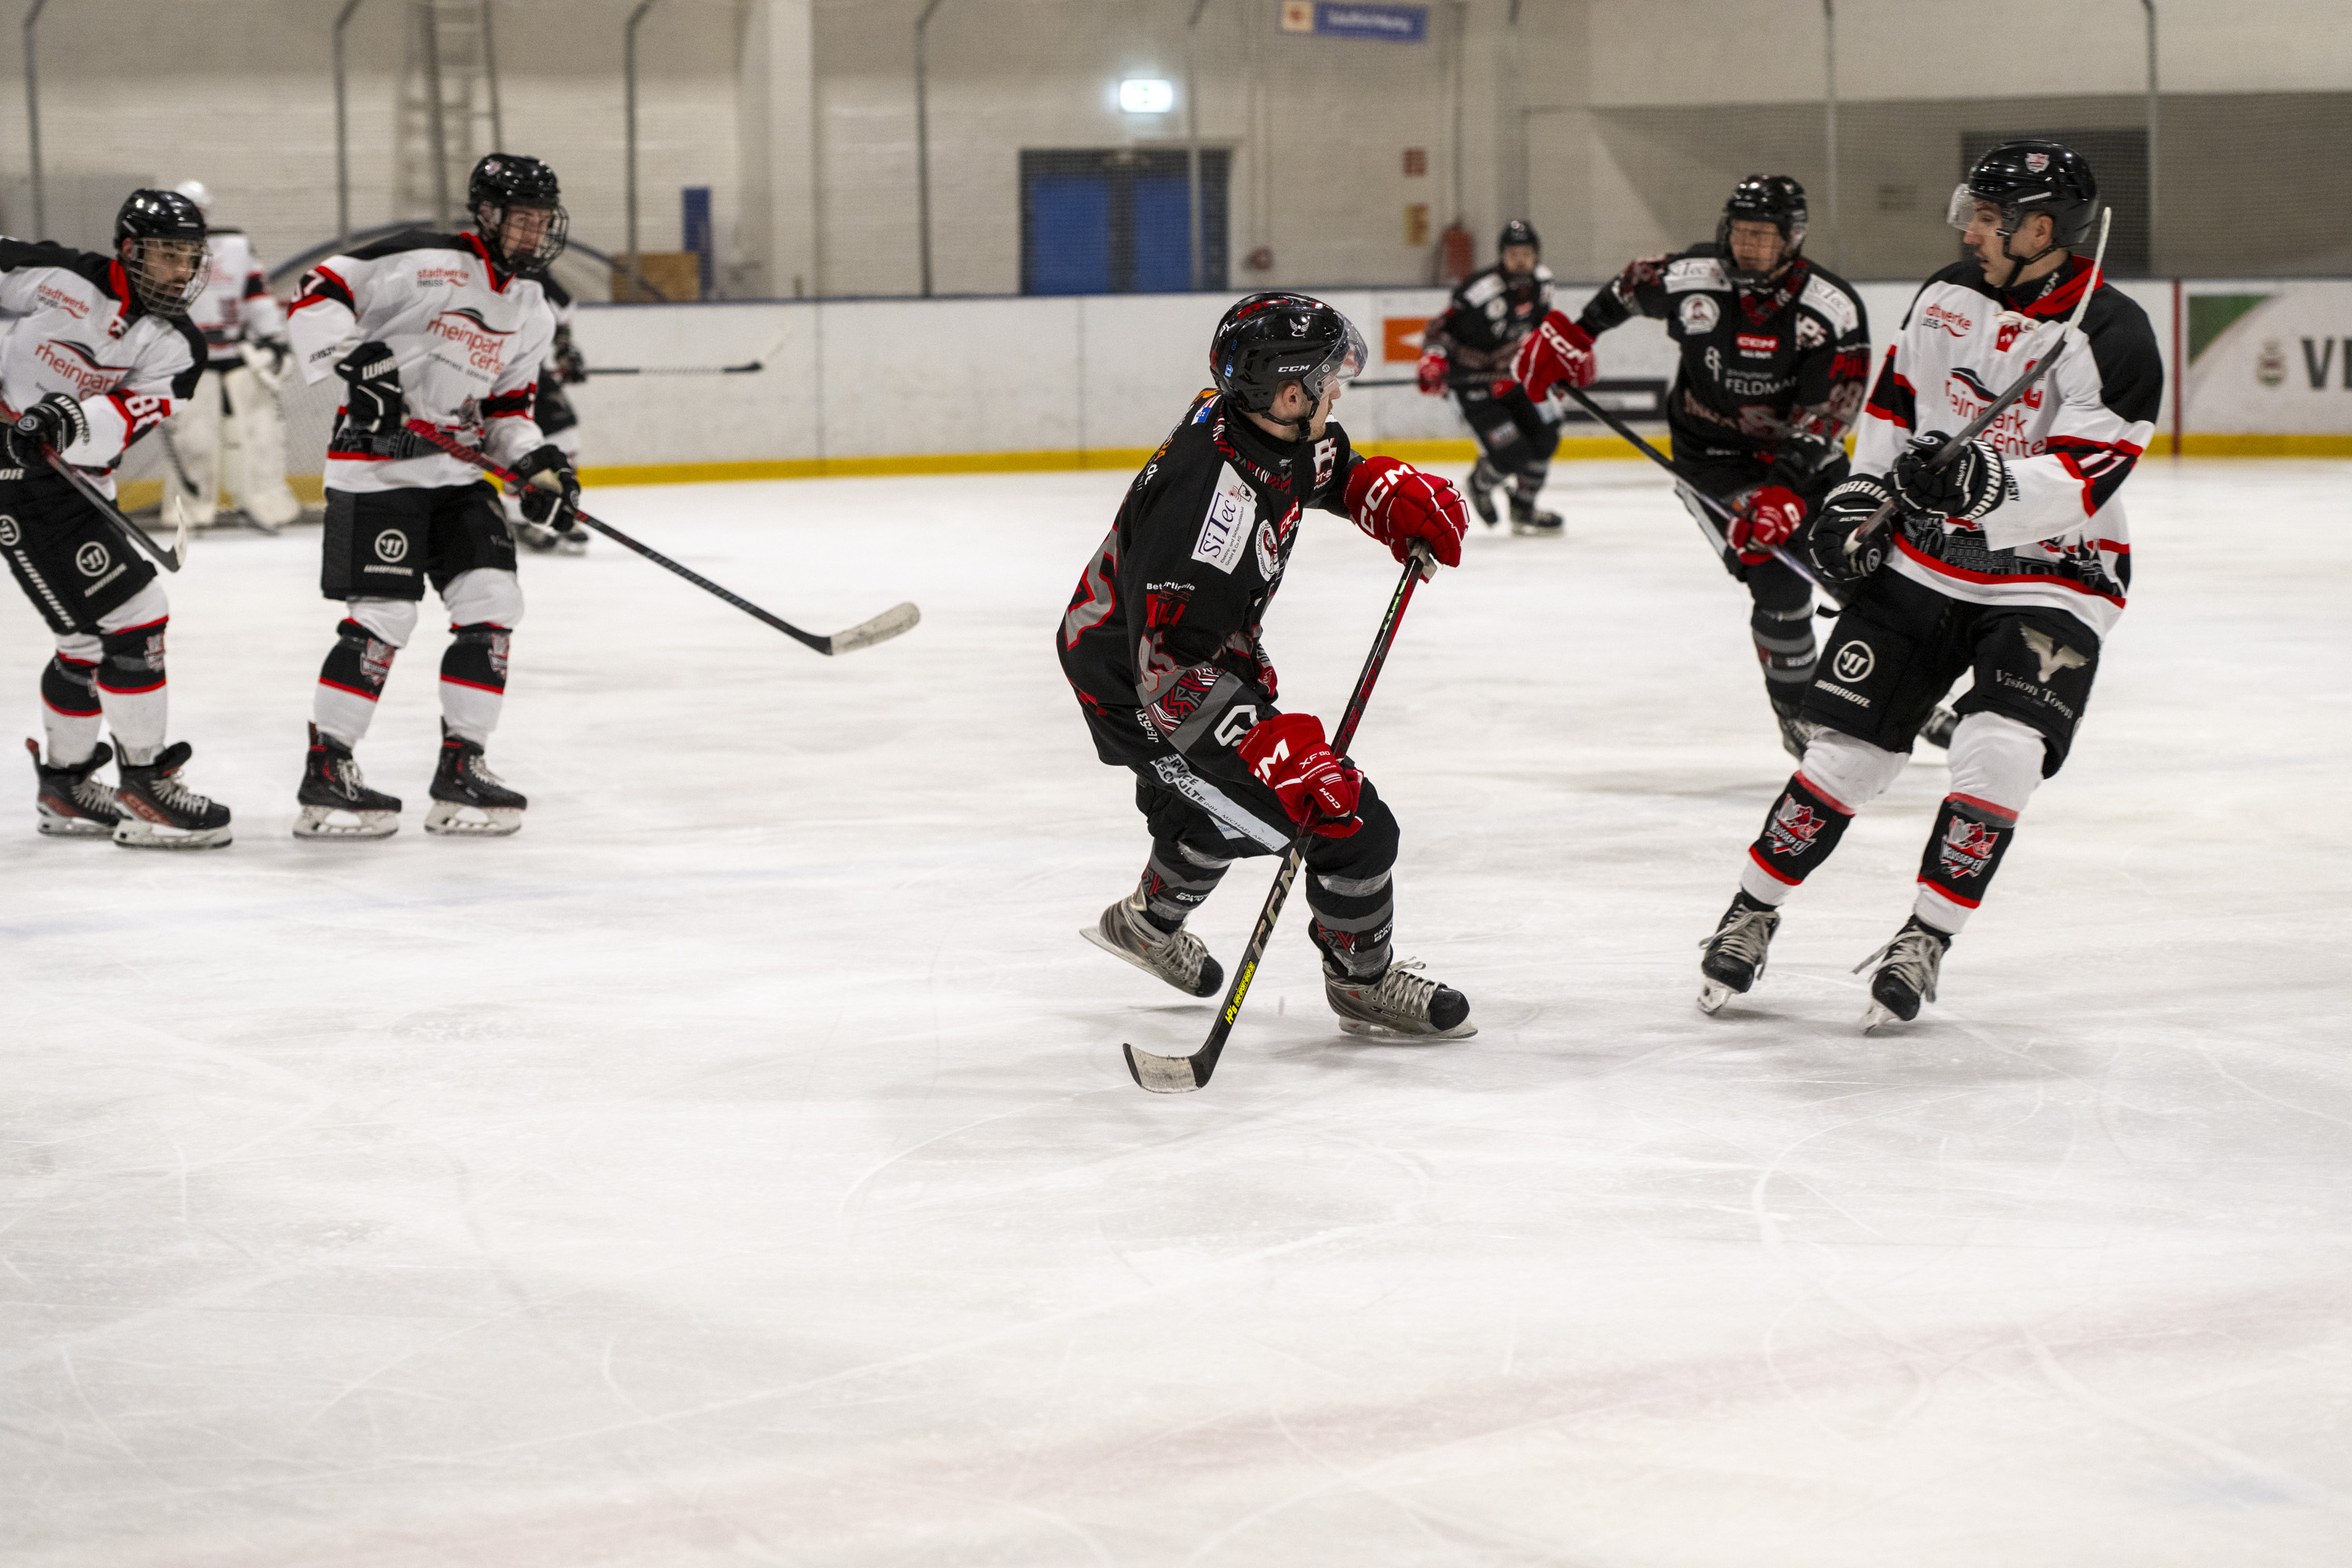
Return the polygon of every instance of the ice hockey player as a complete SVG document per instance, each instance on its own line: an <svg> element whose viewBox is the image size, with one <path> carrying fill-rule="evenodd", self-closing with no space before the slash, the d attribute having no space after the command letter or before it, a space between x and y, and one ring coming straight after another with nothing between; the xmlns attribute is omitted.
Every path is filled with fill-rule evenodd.
<svg viewBox="0 0 2352 1568"><path fill-rule="evenodd" d="M0 316L15 323L0 348L0 393L7 406L5 466L0 466L0 547L18 584L49 625L57 647L40 679L48 756L32 741L39 831L57 837L105 837L131 848L210 848L231 842L231 812L189 788L181 773L192 752L188 742L169 743L165 644L170 605L153 566L97 507L48 465L51 453L78 468L102 494L114 494L113 472L129 445L163 420L194 390L205 359L205 342L186 317L206 273L206 232L201 211L177 193L139 189L119 209L114 256L0 238ZM95 774L110 759L118 763L120 788L108 789ZM111 749L100 740L101 720L113 737Z"/></svg>
<svg viewBox="0 0 2352 1568"><path fill-rule="evenodd" d="M546 440L562 451L575 471L581 457L580 419L563 388L584 383L588 376L584 357L573 341L572 329L576 308L570 293L551 276L540 280L554 314L555 329L551 355L541 371L537 387L534 418ZM562 533L522 514L522 498L509 497L506 503L520 542L540 553L560 550L568 555L585 552L588 531L575 527Z"/></svg>
<svg viewBox="0 0 2352 1568"><path fill-rule="evenodd" d="M1512 379L1510 365L1519 345L1551 310L1553 275L1540 261L1540 241L1531 225L1515 218L1499 234L1497 264L1473 275L1455 289L1446 310L1425 325L1416 380L1423 394L1434 396L1451 391L1482 452L1467 481L1470 503L1489 527L1499 521L1493 493L1507 478L1510 483L1509 507L1514 534L1559 537L1561 518L1536 505L1560 437L1557 419Z"/></svg>
<svg viewBox="0 0 2352 1568"><path fill-rule="evenodd" d="M1853 289L1802 254L1809 212L1803 188L1789 175L1758 175L1740 180L1724 206L1714 243L1636 260L1591 299L1575 321L1555 311L1523 346L1515 371L1530 395L1541 398L1558 378L1589 377L1593 339L1636 315L1664 320L1681 360L1666 408L1675 469L1692 487L1733 504L1739 519L1729 531L1726 564L1749 590L1752 640L1785 748L1801 755L1801 706L1817 661L1810 583L1770 553L1775 545L1796 546L1808 518L1847 470L1843 437L1860 411L1869 369L1870 341L1864 307ZM1685 500L1713 528L1714 517Z"/></svg>
<svg viewBox="0 0 2352 1568"><path fill-rule="evenodd" d="M1057 649L1104 763L1132 770L1152 845L1136 892L1108 908L1087 939L1181 990L1203 997L1220 989L1223 970L1184 922L1239 858L1280 854L1305 832L1305 891L1328 1002L1346 1031L1461 1037L1474 1033L1467 998L1392 959L1392 871L1399 846L1398 823L1368 778L1331 750L1318 717L1276 710L1277 680L1259 632L1308 508L1343 514L1403 560L1413 541L1426 541L1438 562L1457 565L1467 516L1451 484L1390 458L1359 456L1330 411L1364 359L1361 337L1340 312L1311 296L1276 292L1244 297L1219 321L1209 351L1213 381L1134 480L1108 533L1083 574L1057 634Z"/></svg>
<svg viewBox="0 0 2352 1568"><path fill-rule="evenodd" d="M1974 671L1949 747L1949 784L1922 856L1912 917L1874 957L1865 1031L1912 1019L1936 995L1941 959L1992 882L2035 787L2063 766L2097 673L2103 639L2122 612L2131 571L2128 535L2117 492L2150 437L2163 387L2157 341L2142 309L2100 279L2088 254L2101 208L2092 171L2078 154L2054 141L2016 141L1990 150L1955 194L1951 217L1973 256L1937 273L1921 288L1883 365L1863 420L1853 476L1828 496L1810 542L1813 560L1850 595L1802 713L1820 727L1750 848L1738 891L1704 950L1700 1006L1712 1013L1760 975L1782 904L1834 849L1852 816L1898 776L1920 719L1962 671ZM1926 463L2029 366L2055 357L2049 374L1943 468ZM1897 510L1891 536L1864 525L1889 500ZM2091 289L2078 334L2064 322Z"/></svg>
<svg viewBox="0 0 2352 1568"><path fill-rule="evenodd" d="M163 515L165 521L202 528L214 524L223 486L233 493L244 519L270 532L299 517L301 506L286 481L283 426L276 399L289 355L282 313L245 232L211 224L211 196L203 183L189 180L175 188L206 215L211 256L205 284L189 315L206 341L209 355L205 373L193 397L164 423L160 433L167 453ZM235 445L224 443L224 402Z"/></svg>
<svg viewBox="0 0 2352 1568"><path fill-rule="evenodd" d="M527 802L487 768L483 750L498 721L507 683L509 638L523 612L514 548L497 492L472 468L407 431L407 419L426 420L525 478L551 475L556 489L532 489L525 513L561 532L573 528L580 488L568 458L533 423L533 395L555 326L539 279L564 246L567 223L555 172L535 158L492 153L477 163L467 189L474 230L452 235L412 231L320 262L289 310L289 338L307 380L341 375L345 396L329 447L321 592L347 606L315 691L310 746L295 834L307 837L381 837L396 831L399 800L365 785L352 752L367 730L394 658L414 631L427 579L451 616L453 639L441 662L442 743L425 829L439 835L495 836L517 831Z"/></svg>

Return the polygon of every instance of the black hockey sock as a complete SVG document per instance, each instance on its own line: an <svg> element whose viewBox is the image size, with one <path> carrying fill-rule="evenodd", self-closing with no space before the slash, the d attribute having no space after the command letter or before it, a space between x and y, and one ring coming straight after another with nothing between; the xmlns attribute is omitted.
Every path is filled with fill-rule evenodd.
<svg viewBox="0 0 2352 1568"><path fill-rule="evenodd" d="M357 621L346 618L338 625L337 640L321 667L320 682L373 700L379 699L398 647L375 637Z"/></svg>
<svg viewBox="0 0 2352 1568"><path fill-rule="evenodd" d="M1773 883L1791 888L1801 884L1810 873L1829 858L1850 821L1852 813L1811 786L1801 771L1793 775L1768 816L1762 831L1748 851L1752 861Z"/></svg>
<svg viewBox="0 0 2352 1568"><path fill-rule="evenodd" d="M1796 706L1814 679L1819 654L1810 603L1788 608L1756 604L1751 609L1751 636L1770 694L1776 703Z"/></svg>
<svg viewBox="0 0 2352 1568"><path fill-rule="evenodd" d="M488 621L453 626L453 639L444 655L441 667L441 679L502 695L507 686L510 632L508 628Z"/></svg>
<svg viewBox="0 0 2352 1568"><path fill-rule="evenodd" d="M1330 966L1355 979L1376 979L1385 973L1391 960L1391 936L1393 925L1392 880L1386 870L1364 879L1310 872L1307 872L1307 898L1315 916L1309 926L1310 936Z"/></svg>
<svg viewBox="0 0 2352 1568"><path fill-rule="evenodd" d="M2013 837L2018 817L1990 802L1960 794L1946 796L1923 855L1918 879L1921 892L1916 908L1919 918L1943 931L1957 932L1979 903Z"/></svg>
<svg viewBox="0 0 2352 1568"><path fill-rule="evenodd" d="M1157 929L1172 934L1217 887L1232 863L1230 859L1217 858L1178 840L1155 840L1139 887L1145 900L1145 918Z"/></svg>
<svg viewBox="0 0 2352 1568"><path fill-rule="evenodd" d="M101 712L96 680L97 666L57 654L44 669L40 680L41 694L46 706L68 718L95 719Z"/></svg>

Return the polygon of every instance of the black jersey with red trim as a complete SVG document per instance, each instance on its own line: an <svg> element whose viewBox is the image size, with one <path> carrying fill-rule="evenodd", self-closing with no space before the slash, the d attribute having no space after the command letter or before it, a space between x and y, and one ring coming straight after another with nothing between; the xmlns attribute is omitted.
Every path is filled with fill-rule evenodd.
<svg viewBox="0 0 2352 1568"><path fill-rule="evenodd" d="M1423 326L1423 349L1442 349L1448 354L1449 384L1478 384L1509 377L1511 360L1519 343L1552 308L1554 275L1539 263L1530 273L1512 274L1497 264L1472 275L1454 289L1447 310Z"/></svg>
<svg viewBox="0 0 2352 1568"><path fill-rule="evenodd" d="M1667 399L1667 418L1678 455L1748 453L1774 461L1776 471L1768 481L1797 489L1832 457L1861 409L1871 365L1867 314L1854 289L1809 258L1800 257L1766 289L1736 285L1716 244L1706 242L1685 251L1638 259L1591 298L1578 321L1595 338L1637 315L1663 321L1679 353L1679 370Z"/></svg>
<svg viewBox="0 0 2352 1568"><path fill-rule="evenodd" d="M16 323L0 348L0 397L20 413L51 393L64 393L79 404L88 434L65 448L60 456L91 474L111 495L111 475L128 447L193 395L208 357L204 335L184 318L159 315L144 309L119 260L57 245L0 238L0 319Z"/></svg>
<svg viewBox="0 0 2352 1568"><path fill-rule="evenodd" d="M1108 533L1087 565L1057 632L1056 647L1066 674L1089 710L1108 721L1094 726L1103 761L1127 766L1171 747L1196 762L1231 759L1234 743L1249 726L1276 711L1277 679L1259 641L1264 616L1282 580L1306 509L1345 514L1343 498L1349 471L1361 460L1336 422L1316 441L1283 442L1265 434L1213 392L1203 391L1132 483Z"/></svg>
<svg viewBox="0 0 2352 1568"><path fill-rule="evenodd" d="M2150 438L2163 394L2163 369L2154 330L2139 304L2094 276L2090 259L2076 257L2021 291L1995 291L1973 259L1943 269L1923 285L1883 363L1857 438L1855 473L1884 476L1915 432L1957 433L2067 333L2070 345L2042 380L2013 405L1980 437L2003 454L2012 491L1976 524L1934 520L1910 522L1896 535L1889 568L1953 596L1977 603L2036 605L2067 611L2103 637L2123 611L2130 575L2130 535L2117 492ZM2094 288L2079 328L2070 332L2065 321L2088 288Z"/></svg>
<svg viewBox="0 0 2352 1568"><path fill-rule="evenodd" d="M534 391L555 327L541 282L496 265L478 235L411 231L322 261L305 275L300 293L288 310L288 336L306 380L314 384L333 374L335 363L362 342L382 342L394 353L408 416L431 422L507 467L545 440L533 417ZM357 492L466 485L479 479L479 469L409 438L394 444L347 428L341 410L329 447L326 482L331 489Z"/></svg>

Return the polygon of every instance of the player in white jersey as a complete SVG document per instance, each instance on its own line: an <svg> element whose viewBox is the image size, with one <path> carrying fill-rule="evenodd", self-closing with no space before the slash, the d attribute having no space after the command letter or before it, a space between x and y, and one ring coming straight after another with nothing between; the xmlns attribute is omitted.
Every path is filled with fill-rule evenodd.
<svg viewBox="0 0 2352 1568"><path fill-rule="evenodd" d="M425 827L435 834L496 835L517 831L527 801L488 771L482 752L503 704L510 636L522 613L514 545L496 491L471 468L406 430L406 420L426 421L528 479L546 474L555 488L533 489L525 512L562 533L573 528L580 490L571 463L533 422L533 394L555 326L540 279L564 245L566 219L554 171L534 158L493 153L475 166L467 194L475 231L451 235L412 232L323 261L308 274L288 317L295 357L310 382L336 373L347 385L329 448L321 592L347 606L315 691L311 740L295 834L308 837L382 837L396 830L400 801L364 785L352 751L366 731L395 654L414 633L426 581L442 595L454 637L441 662L442 746Z"/></svg>
<svg viewBox="0 0 2352 1568"><path fill-rule="evenodd" d="M2146 312L2104 281L2084 247L2101 208L2089 165L2062 143L2023 140L1992 149L1955 194L1952 216L1972 254L1924 285L1886 356L1859 430L1853 478L1829 493L1810 547L1818 569L1851 592L1801 714L1821 726L1749 851L1738 894L1705 948L1700 1006L1712 1013L1758 978L1784 900L1832 850L1851 816L1901 773L1914 731L1959 673L1974 671L1949 746L1950 784L1921 859L1913 915L1873 963L1866 1030L1912 1019L1935 994L1942 957L1991 882L2033 790L2062 766L2090 694L2105 636L2122 612L2130 576L2130 545L2117 491L2152 435L2164 373ZM2051 364L2048 374L1944 468L1927 463L2034 362ZM1867 521L1890 501L1896 510L1891 540ZM2066 322L2083 302L2079 331Z"/></svg>
<svg viewBox="0 0 2352 1568"><path fill-rule="evenodd" d="M165 418L194 388L205 360L205 342L186 319L205 268L205 223L195 205L173 192L134 191L118 213L114 256L0 238L0 316L15 322L0 350L0 393L9 411L5 466L0 466L0 547L17 583L53 630L57 650L40 678L48 761L32 741L39 831L58 837L109 837L128 847L213 847L230 842L229 809L194 793L178 776L192 750L185 742L169 744L164 648L170 606L153 565L135 551L122 529L48 465L51 453L79 469L103 495L114 494L113 472L130 445ZM119 763L120 789L109 790L94 774L111 758ZM112 732L112 749L100 742L101 721Z"/></svg>
<svg viewBox="0 0 2352 1568"><path fill-rule="evenodd" d="M207 372L193 395L164 424L160 434L167 454L163 516L166 521L205 528L215 522L221 489L230 490L246 520L272 531L299 515L300 504L285 480L284 430L276 397L289 355L282 312L269 288L266 273L243 230L211 226L211 196L201 182L188 181L175 188L205 214L211 251L205 283L189 313L208 348ZM224 403L229 425L225 441Z"/></svg>

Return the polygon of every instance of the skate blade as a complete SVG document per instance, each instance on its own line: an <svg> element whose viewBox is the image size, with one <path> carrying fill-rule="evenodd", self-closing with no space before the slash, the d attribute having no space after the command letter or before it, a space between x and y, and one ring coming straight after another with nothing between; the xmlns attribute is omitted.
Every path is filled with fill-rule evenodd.
<svg viewBox="0 0 2352 1568"><path fill-rule="evenodd" d="M1476 1025L1468 1018L1450 1030L1427 1029L1423 1030L1409 1029L1339 1014L1335 1020L1342 1033L1357 1037L1382 1037L1404 1040L1421 1041L1468 1038L1477 1034Z"/></svg>
<svg viewBox="0 0 2352 1568"><path fill-rule="evenodd" d="M435 801L423 825L428 834L449 837L505 837L518 832L522 823L522 808L481 808L453 802Z"/></svg>
<svg viewBox="0 0 2352 1568"><path fill-rule="evenodd" d="M1204 997L1214 994L1219 985L1213 984L1206 991L1190 990L1163 974L1140 957L1116 944L1102 935L1098 927L1080 929L1078 934L1103 951L1130 964L1154 979L1191 996Z"/></svg>
<svg viewBox="0 0 2352 1568"><path fill-rule="evenodd" d="M227 847L232 841L232 828L228 826L205 830L181 830L165 828L128 815L111 830L113 842L124 847L165 850L191 850Z"/></svg>
<svg viewBox="0 0 2352 1568"><path fill-rule="evenodd" d="M66 838L101 838L110 837L115 829L113 825L85 817L68 817L42 808L39 813L37 826L41 836Z"/></svg>
<svg viewBox="0 0 2352 1568"><path fill-rule="evenodd" d="M1709 978L1704 978L1696 998L1696 1005L1703 1013L1711 1016L1715 1015L1735 996L1740 994L1729 986Z"/></svg>
<svg viewBox="0 0 2352 1568"><path fill-rule="evenodd" d="M295 837L308 839L376 839L390 837L398 830L398 813L388 811L352 811L346 808L304 805L291 832Z"/></svg>
<svg viewBox="0 0 2352 1568"><path fill-rule="evenodd" d="M1861 1024L1861 1030L1866 1036L1874 1035L1883 1028L1905 1025L1914 1021L1905 1017L1874 998Z"/></svg>
<svg viewBox="0 0 2352 1568"><path fill-rule="evenodd" d="M1564 527L1549 527L1514 524L1511 530L1512 537L1527 538L1531 537L1564 538Z"/></svg>

